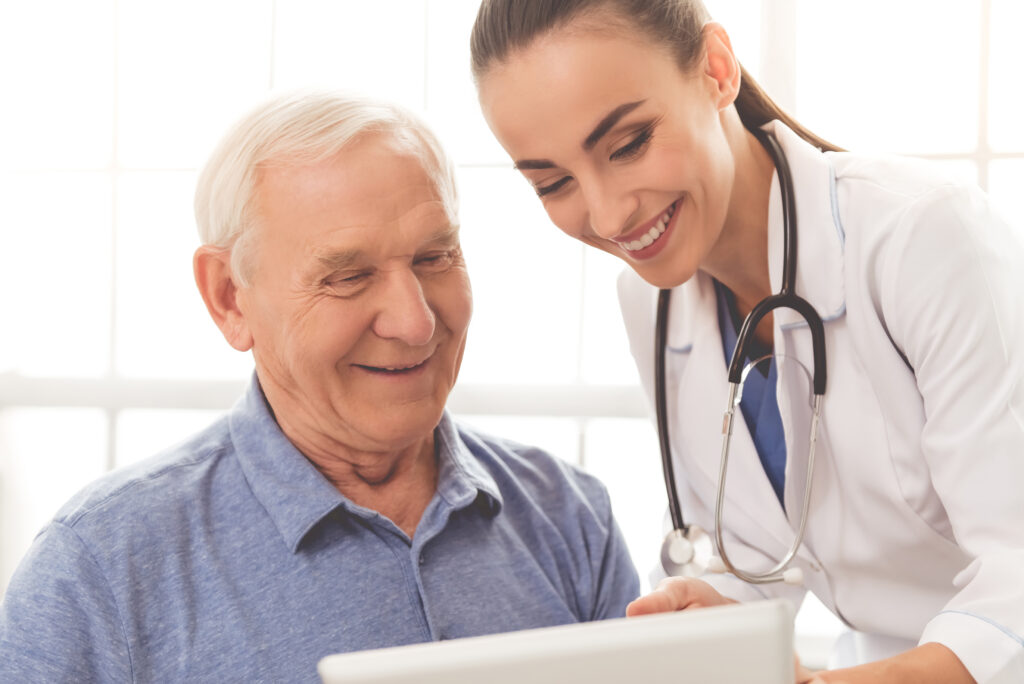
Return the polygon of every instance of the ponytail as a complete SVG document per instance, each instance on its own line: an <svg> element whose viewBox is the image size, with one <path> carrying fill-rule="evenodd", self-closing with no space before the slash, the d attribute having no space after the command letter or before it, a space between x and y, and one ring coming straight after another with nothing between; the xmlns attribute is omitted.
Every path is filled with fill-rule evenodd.
<svg viewBox="0 0 1024 684"><path fill-rule="evenodd" d="M736 109L745 128L751 131L758 129L772 120L779 120L807 142L823 151L843 151L842 149L814 134L779 107L741 65L741 86L735 102Z"/></svg>

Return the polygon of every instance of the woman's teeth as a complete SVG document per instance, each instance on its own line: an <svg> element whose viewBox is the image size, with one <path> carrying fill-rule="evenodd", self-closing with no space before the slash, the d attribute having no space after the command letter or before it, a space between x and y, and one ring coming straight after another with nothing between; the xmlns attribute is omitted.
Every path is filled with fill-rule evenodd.
<svg viewBox="0 0 1024 684"><path fill-rule="evenodd" d="M636 251L647 247L654 243L665 231L668 223L674 211L675 204L673 204L660 216L657 222L647 233L643 234L640 238L627 243L621 243L621 246L628 251Z"/></svg>

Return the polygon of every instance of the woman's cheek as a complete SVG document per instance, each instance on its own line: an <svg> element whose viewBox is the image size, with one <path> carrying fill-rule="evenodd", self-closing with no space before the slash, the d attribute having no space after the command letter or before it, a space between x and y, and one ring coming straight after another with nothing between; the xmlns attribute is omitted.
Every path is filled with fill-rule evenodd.
<svg viewBox="0 0 1024 684"><path fill-rule="evenodd" d="M560 202L549 202L545 204L545 209L553 224L566 234L577 239L581 239L587 234L586 212L572 202L564 200Z"/></svg>

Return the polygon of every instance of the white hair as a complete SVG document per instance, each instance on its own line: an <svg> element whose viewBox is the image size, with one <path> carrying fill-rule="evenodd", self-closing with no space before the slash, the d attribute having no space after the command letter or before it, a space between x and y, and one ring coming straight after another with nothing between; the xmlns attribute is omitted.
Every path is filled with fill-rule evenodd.
<svg viewBox="0 0 1024 684"><path fill-rule="evenodd" d="M195 215L202 244L231 250L231 271L242 287L248 284L255 221L254 195L260 169L272 165L298 166L316 163L332 156L365 132L385 133L397 151L415 155L432 181L453 224L457 222L458 201L452 164L435 136L423 121L407 109L392 103L335 91L300 90L277 95L254 108L228 130L199 175L194 202Z"/></svg>

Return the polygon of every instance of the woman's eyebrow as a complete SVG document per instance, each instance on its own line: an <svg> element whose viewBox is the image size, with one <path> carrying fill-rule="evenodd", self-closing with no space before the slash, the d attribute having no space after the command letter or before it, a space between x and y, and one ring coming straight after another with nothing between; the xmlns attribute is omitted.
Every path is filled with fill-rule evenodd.
<svg viewBox="0 0 1024 684"><path fill-rule="evenodd" d="M550 160L542 159L526 159L514 162L513 167L517 170L527 170L546 169L553 168L554 164Z"/></svg>
<svg viewBox="0 0 1024 684"><path fill-rule="evenodd" d="M605 116L585 139L582 144L582 148L586 151L591 150L603 136L625 116L646 102L646 99L622 104L615 108ZM533 170L554 168L555 164L548 159L525 159L514 162L514 168L518 170Z"/></svg>
<svg viewBox="0 0 1024 684"><path fill-rule="evenodd" d="M582 145L583 149L588 151L592 149L600 139L626 115L642 105L647 100L641 100L622 104L614 109L602 119L584 141Z"/></svg>

